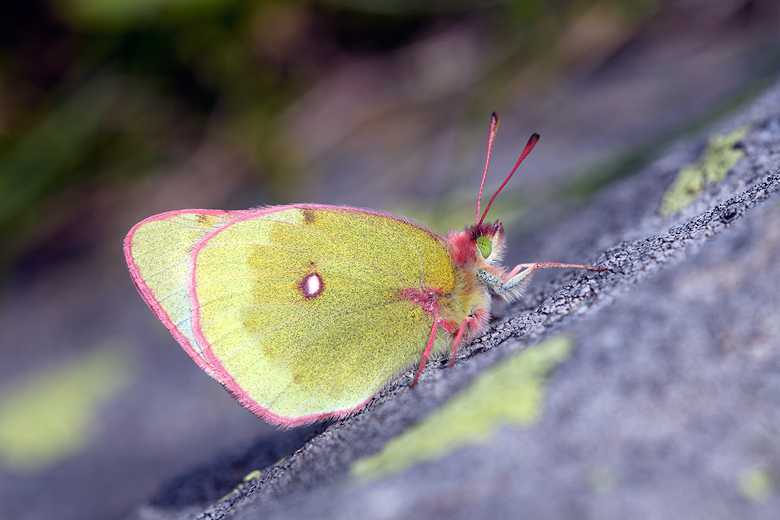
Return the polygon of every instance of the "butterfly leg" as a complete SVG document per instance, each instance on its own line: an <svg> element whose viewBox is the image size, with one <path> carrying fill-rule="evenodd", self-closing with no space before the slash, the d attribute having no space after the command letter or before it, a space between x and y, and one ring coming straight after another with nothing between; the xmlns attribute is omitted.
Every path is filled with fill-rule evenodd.
<svg viewBox="0 0 780 520"><path fill-rule="evenodd" d="M455 338L453 342L452 351L449 363L449 366L453 366L459 346L461 342L463 336L467 325L472 323L474 320L470 317L466 317L461 324Z"/></svg>
<svg viewBox="0 0 780 520"><path fill-rule="evenodd" d="M469 316L464 318L453 341L452 352L450 357L449 366L453 366L459 346L464 335L466 329L469 325L473 326L477 321L474 317ZM424 367L433 345L437 329L440 322L445 323L441 318L435 320L429 339L428 343L424 352L418 369L411 386L415 386L420 375Z"/></svg>
<svg viewBox="0 0 780 520"><path fill-rule="evenodd" d="M437 318L434 322L427 346L422 356L421 362L416 374L411 385L413 388L416 384L425 365L435 340L436 333L439 323L444 320Z"/></svg>
<svg viewBox="0 0 780 520"><path fill-rule="evenodd" d="M504 283L497 289L500 291L509 291L513 289L524 282L524 281L535 269L548 268L577 269L583 269L597 271L608 271L608 268L597 267L580 264L546 263L531 263L529 264L519 264L509 273L504 277Z"/></svg>

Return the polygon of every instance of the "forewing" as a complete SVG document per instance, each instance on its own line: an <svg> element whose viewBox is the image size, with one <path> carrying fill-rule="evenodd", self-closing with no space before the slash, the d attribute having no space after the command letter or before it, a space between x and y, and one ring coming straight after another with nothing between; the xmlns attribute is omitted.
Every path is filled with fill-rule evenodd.
<svg viewBox="0 0 780 520"><path fill-rule="evenodd" d="M361 406L396 374L419 362L434 321L432 315L398 294L409 288L435 288L445 294L452 290L454 279L452 261L438 238L423 229L392 217L356 210L322 206L295 206L260 210L227 223L200 241L195 249L192 300L196 302L193 326L196 342L201 345L208 363L218 371L218 376L244 405L273 423L293 425L346 414ZM322 290L308 297L304 281L316 273ZM438 341L447 341L446 333Z"/></svg>

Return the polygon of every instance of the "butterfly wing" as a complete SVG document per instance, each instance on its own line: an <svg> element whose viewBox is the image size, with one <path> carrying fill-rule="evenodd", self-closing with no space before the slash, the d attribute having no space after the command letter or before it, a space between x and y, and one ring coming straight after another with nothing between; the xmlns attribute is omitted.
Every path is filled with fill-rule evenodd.
<svg viewBox="0 0 780 520"><path fill-rule="evenodd" d="M238 217L237 213L221 211L201 210L197 212L177 211L157 215L144 220L132 228L125 239L124 252L131 276L139 292L152 310L200 367L216 378L216 370L206 359L203 348L196 340L192 326L192 307L189 288L193 269L192 254L197 243L211 231L228 221Z"/></svg>
<svg viewBox="0 0 780 520"><path fill-rule="evenodd" d="M434 288L444 294L450 293L456 282L451 258L438 237L414 225L389 216L354 209L328 206L303 205L268 208L236 213L174 213L140 224L127 247L131 258L145 258L135 282L158 314L194 359L224 385L248 408L271 422L286 425L302 424L327 417L345 415L361 406L396 374L419 362L433 323L433 316L401 295L408 289ZM449 336L444 331L437 336L438 350L445 349Z"/></svg>

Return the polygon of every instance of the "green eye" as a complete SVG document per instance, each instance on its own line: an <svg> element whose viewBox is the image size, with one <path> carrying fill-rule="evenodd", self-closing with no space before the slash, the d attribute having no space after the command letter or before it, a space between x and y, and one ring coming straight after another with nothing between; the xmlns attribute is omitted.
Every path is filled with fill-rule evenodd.
<svg viewBox="0 0 780 520"><path fill-rule="evenodd" d="M476 242L478 247L484 258L488 258L492 251L492 244L489 238L485 236L480 236L482 237L477 238Z"/></svg>

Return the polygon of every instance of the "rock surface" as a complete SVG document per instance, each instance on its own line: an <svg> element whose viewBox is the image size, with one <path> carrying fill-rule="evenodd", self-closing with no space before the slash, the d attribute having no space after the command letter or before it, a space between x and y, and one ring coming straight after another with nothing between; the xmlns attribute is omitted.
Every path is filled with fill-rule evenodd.
<svg viewBox="0 0 780 520"><path fill-rule="evenodd" d="M780 214L776 195L780 187L780 84L755 102L700 138L678 143L643 171L604 191L571 219L537 239L545 259L590 261L611 267L612 273L568 273L533 289L484 335L462 351L454 367L430 363L416 388L410 388L412 373L400 378L354 417L287 436L281 449L273 440L263 441L233 463L220 461L174 483L131 516L135 519L414 518L503 518L522 514L523 518L776 518L780 503ZM572 340L573 354L551 371L544 382L541 417L528 426L498 425L492 437L448 450L446 454L368 481L353 475L354 462L384 450L389 442L427 419L482 374L527 348L563 333ZM706 183L694 202L670 216L659 211L680 169L701 159L708 137L727 135L746 127L747 134L734 146L745 154L722 181ZM226 473L238 487L243 474L262 469L262 477L245 482L223 501ZM585 258L570 258L570 250L584 251ZM192 500L185 499L193 489L201 489Z"/></svg>

